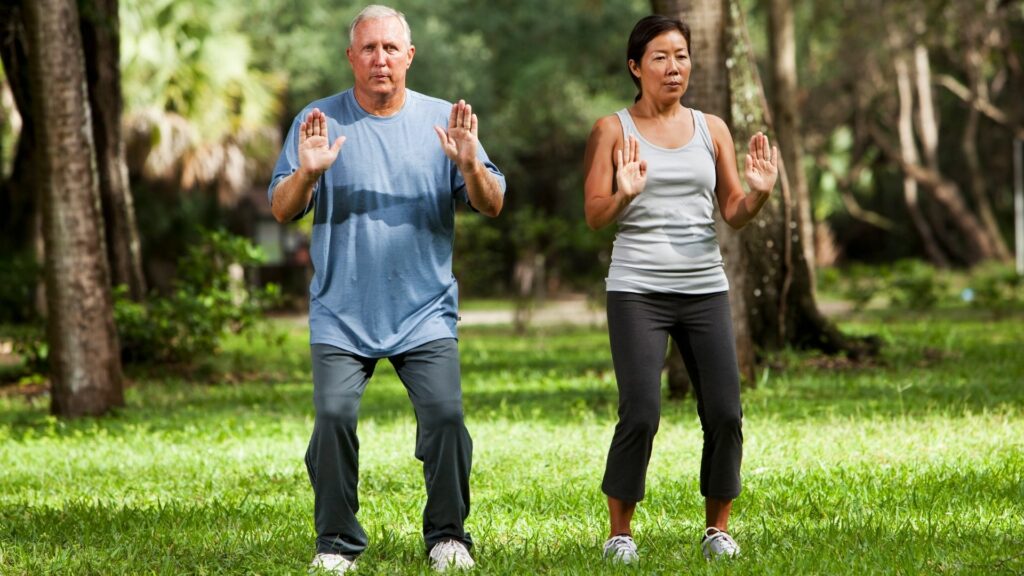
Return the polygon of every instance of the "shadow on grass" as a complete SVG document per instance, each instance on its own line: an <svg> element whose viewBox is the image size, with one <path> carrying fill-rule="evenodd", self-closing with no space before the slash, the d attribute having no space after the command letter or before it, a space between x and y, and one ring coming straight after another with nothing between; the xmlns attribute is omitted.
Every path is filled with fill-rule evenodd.
<svg viewBox="0 0 1024 576"><path fill-rule="evenodd" d="M747 417L773 417L785 420L815 419L823 415L901 417L1020 408L1024 392L1024 361L1018 353L1024 341L1024 331L1012 321L993 326L976 322L949 320L928 325L914 322L876 327L888 331L888 355L881 366L843 370L823 370L791 363L791 367L772 375L760 388L743 392ZM0 434L16 439L39 434L87 433L99 429L135 433L140 426L152 431L205 430L233 426L302 423L313 416L307 343L292 337L281 351L256 350L250 355L243 354L244 346L236 344L232 358L220 367L221 384L198 384L179 376L161 377L158 371L149 371L130 393L131 406L101 420L55 423L48 415L48 400L0 399ZM503 327L462 327L461 336L464 397L468 417L566 423L587 413L613 422L617 397L605 330L574 327L534 329L523 336ZM361 417L383 423L414 419L411 405L389 362L382 360L362 402ZM663 402L663 412L671 417L691 417L695 410L692 397L681 402Z"/></svg>

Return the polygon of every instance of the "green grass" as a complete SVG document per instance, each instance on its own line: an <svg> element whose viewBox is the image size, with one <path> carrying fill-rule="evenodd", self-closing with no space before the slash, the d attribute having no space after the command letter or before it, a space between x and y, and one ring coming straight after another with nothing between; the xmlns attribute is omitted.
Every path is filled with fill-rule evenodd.
<svg viewBox="0 0 1024 576"><path fill-rule="evenodd" d="M963 313L937 318L872 315L843 323L846 331L880 334L886 342L884 357L871 365L855 365L791 351L773 358L759 388L744 390L744 493L736 503L731 528L744 551L737 561L706 564L697 547L704 513L697 483L701 440L692 400L666 404L648 479L648 498L638 509L634 527L643 558L640 567L625 569L603 565L598 554L607 529L605 505L599 486L615 416L616 396L605 332L588 328L543 329L522 338L501 327L461 329L466 412L475 447L470 522L480 574L1020 574L1024 563L1024 320ZM0 574L302 574L313 553L312 499L302 459L312 422L308 351L303 328L282 322L289 332L280 342L232 340L224 355L187 374L154 369L132 372L127 408L106 419L62 422L47 416L47 398L0 397ZM421 472L412 454L415 424L407 396L385 361L365 393L361 423L361 520L372 539L357 574L427 574L419 530L423 493Z"/></svg>

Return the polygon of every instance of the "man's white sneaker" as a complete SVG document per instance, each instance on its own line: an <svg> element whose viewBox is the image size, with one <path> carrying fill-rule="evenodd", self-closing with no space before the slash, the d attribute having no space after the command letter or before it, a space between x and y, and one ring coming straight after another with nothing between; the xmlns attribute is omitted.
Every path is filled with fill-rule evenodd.
<svg viewBox="0 0 1024 576"><path fill-rule="evenodd" d="M473 568L476 565L467 548L462 542L455 540L445 540L433 546L429 553L430 562L433 569L438 572L444 572L450 569L465 570Z"/></svg>
<svg viewBox="0 0 1024 576"><path fill-rule="evenodd" d="M705 558L710 561L722 556L733 557L739 555L740 549L734 539L727 533L712 527L708 527L705 531L701 544L701 549Z"/></svg>
<svg viewBox="0 0 1024 576"><path fill-rule="evenodd" d="M314 557L309 570L310 574L329 574L340 575L354 570L356 566L356 561L339 554L319 553Z"/></svg>
<svg viewBox="0 0 1024 576"><path fill-rule="evenodd" d="M610 538L604 543L603 550L603 558L614 563L624 564L628 565L638 561L639 557L636 544L630 535L617 535Z"/></svg>

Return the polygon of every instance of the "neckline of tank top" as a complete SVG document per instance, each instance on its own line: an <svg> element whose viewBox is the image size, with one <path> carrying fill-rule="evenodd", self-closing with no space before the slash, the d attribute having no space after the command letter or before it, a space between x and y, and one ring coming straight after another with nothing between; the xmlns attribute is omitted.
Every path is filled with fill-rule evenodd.
<svg viewBox="0 0 1024 576"><path fill-rule="evenodd" d="M679 152L691 146L697 139L697 118L696 111L690 107L686 109L690 111L693 122L693 133L688 141L680 147L670 148L658 145L649 140L640 130L628 107L623 110L628 116L637 135L640 141L657 150L665 152Z"/></svg>

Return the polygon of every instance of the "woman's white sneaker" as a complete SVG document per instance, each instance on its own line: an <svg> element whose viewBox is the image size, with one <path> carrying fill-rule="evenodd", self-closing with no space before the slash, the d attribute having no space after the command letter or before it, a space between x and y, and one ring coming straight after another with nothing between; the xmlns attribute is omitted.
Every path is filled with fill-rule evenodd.
<svg viewBox="0 0 1024 576"><path fill-rule="evenodd" d="M603 550L603 558L612 562L627 565L639 561L639 556L636 545L631 536L622 534L614 536L610 538L604 543Z"/></svg>
<svg viewBox="0 0 1024 576"><path fill-rule="evenodd" d="M723 556L731 558L737 556L740 552L740 548L732 537L728 533L709 526L705 531L701 544L701 549L705 558L710 561Z"/></svg>

